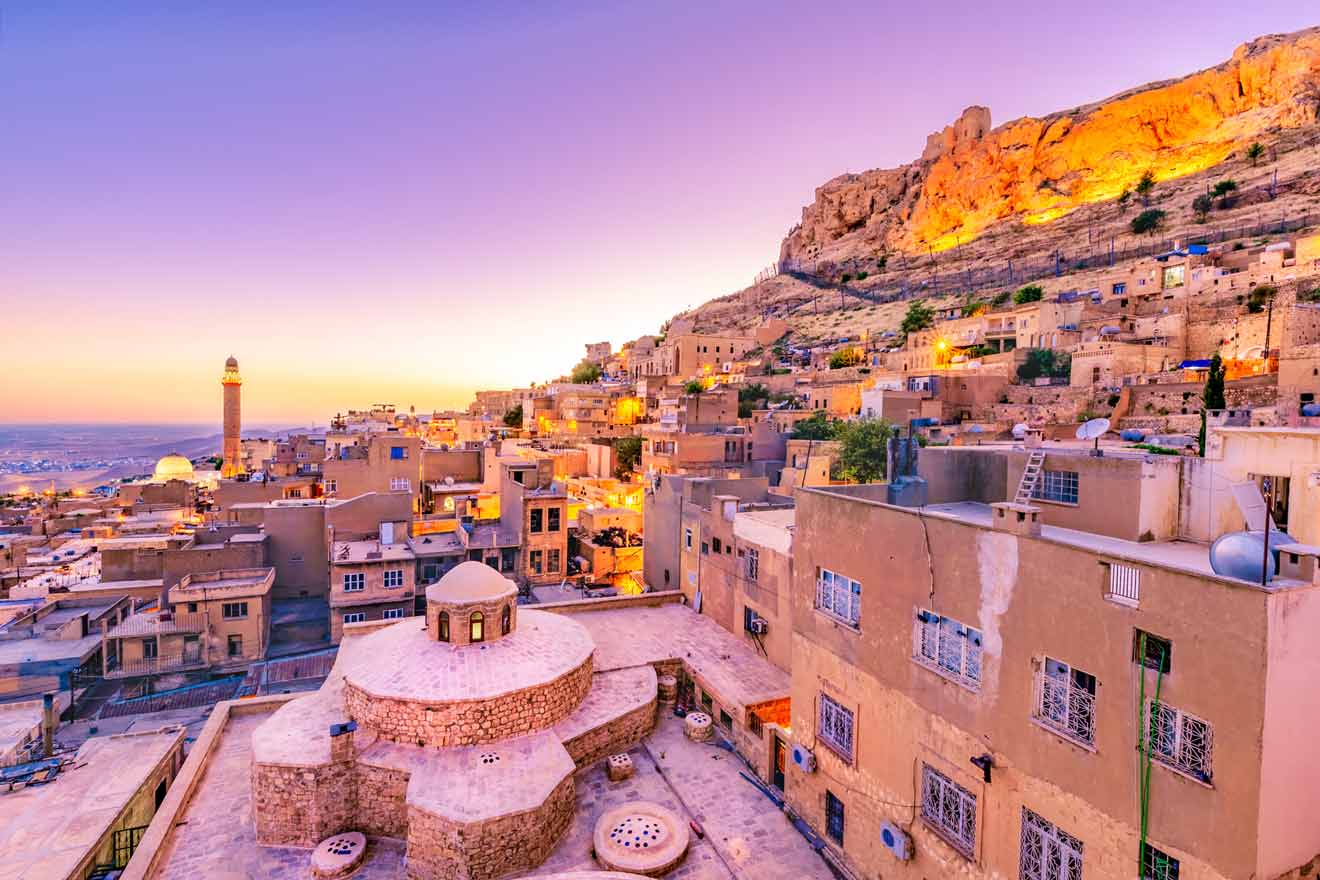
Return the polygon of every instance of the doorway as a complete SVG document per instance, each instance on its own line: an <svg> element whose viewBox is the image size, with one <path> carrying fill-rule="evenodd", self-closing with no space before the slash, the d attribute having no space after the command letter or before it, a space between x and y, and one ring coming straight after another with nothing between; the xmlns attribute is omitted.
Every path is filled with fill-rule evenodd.
<svg viewBox="0 0 1320 880"><path fill-rule="evenodd" d="M782 792L785 788L786 754L786 746L784 740L777 736L773 736L772 784Z"/></svg>

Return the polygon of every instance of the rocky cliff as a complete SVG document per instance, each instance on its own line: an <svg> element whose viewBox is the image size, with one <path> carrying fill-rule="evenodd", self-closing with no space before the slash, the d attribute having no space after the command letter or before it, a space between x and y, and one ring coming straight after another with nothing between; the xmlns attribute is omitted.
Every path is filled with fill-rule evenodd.
<svg viewBox="0 0 1320 880"><path fill-rule="evenodd" d="M1216 166L1257 139L1268 146L1281 132L1316 125L1320 118L1320 27L1290 34L1265 36L1239 47L1227 62L1181 79L1148 85L1097 103L1040 118L1022 118L992 129L989 109L971 106L951 125L929 137L920 159L903 166L843 175L822 185L781 247L781 259L803 261L884 253L941 251L972 240L991 227L1007 221L1035 225L1046 224L1086 205L1113 200L1150 170L1158 182L1171 180Z"/></svg>

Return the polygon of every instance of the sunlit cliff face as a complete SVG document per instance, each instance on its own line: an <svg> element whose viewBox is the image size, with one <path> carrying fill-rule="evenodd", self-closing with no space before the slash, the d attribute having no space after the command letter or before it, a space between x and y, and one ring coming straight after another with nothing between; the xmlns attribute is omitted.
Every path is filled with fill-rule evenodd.
<svg viewBox="0 0 1320 880"><path fill-rule="evenodd" d="M1215 166L1270 131L1316 124L1320 98L1320 28L1289 35L1264 37L1238 48L1229 62L1187 77L1124 94L1097 104L1044 118L1023 118L990 130L988 109L971 107L953 125L932 136L921 159L911 165L839 177L819 188L815 202L804 209L802 224L784 241L784 257L813 256L833 241L855 235L873 247L918 252L944 250L969 241L994 224L1013 218L1034 226L1052 222L1085 205L1112 200L1150 171L1159 183Z"/></svg>

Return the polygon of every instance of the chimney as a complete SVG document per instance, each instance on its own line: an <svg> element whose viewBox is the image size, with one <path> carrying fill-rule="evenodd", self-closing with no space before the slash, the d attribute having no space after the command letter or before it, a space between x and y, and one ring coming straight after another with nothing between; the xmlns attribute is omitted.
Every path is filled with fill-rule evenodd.
<svg viewBox="0 0 1320 880"><path fill-rule="evenodd" d="M55 731L58 724L58 718L55 708L55 692L48 692L43 695L43 719L42 724L43 746L43 756L47 758L51 757L53 753Z"/></svg>
<svg viewBox="0 0 1320 880"><path fill-rule="evenodd" d="M345 763L353 761L355 757L354 746L354 733L358 727L354 720L342 723L334 724L329 727L331 759L332 763Z"/></svg>
<svg viewBox="0 0 1320 880"><path fill-rule="evenodd" d="M1040 514L1041 508L1035 506L1010 502L997 502L990 505L992 509L992 529L1008 532L1023 536L1039 536L1041 532Z"/></svg>

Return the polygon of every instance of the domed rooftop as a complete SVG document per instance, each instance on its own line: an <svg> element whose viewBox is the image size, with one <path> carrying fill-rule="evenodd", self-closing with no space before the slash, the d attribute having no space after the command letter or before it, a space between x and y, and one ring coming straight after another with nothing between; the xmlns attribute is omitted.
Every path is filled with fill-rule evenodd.
<svg viewBox="0 0 1320 880"><path fill-rule="evenodd" d="M516 585L487 564L475 561L464 561L447 573L437 582L427 587L426 598L428 602L451 604L491 601L516 594Z"/></svg>
<svg viewBox="0 0 1320 880"><path fill-rule="evenodd" d="M238 363L235 357L231 355L231 356L226 359L225 365L226 369L234 370L238 370Z"/></svg>
<svg viewBox="0 0 1320 880"><path fill-rule="evenodd" d="M153 473L153 481L162 482L173 479L192 481L194 477L194 469L192 463L185 457L177 453L171 453L158 460Z"/></svg>

